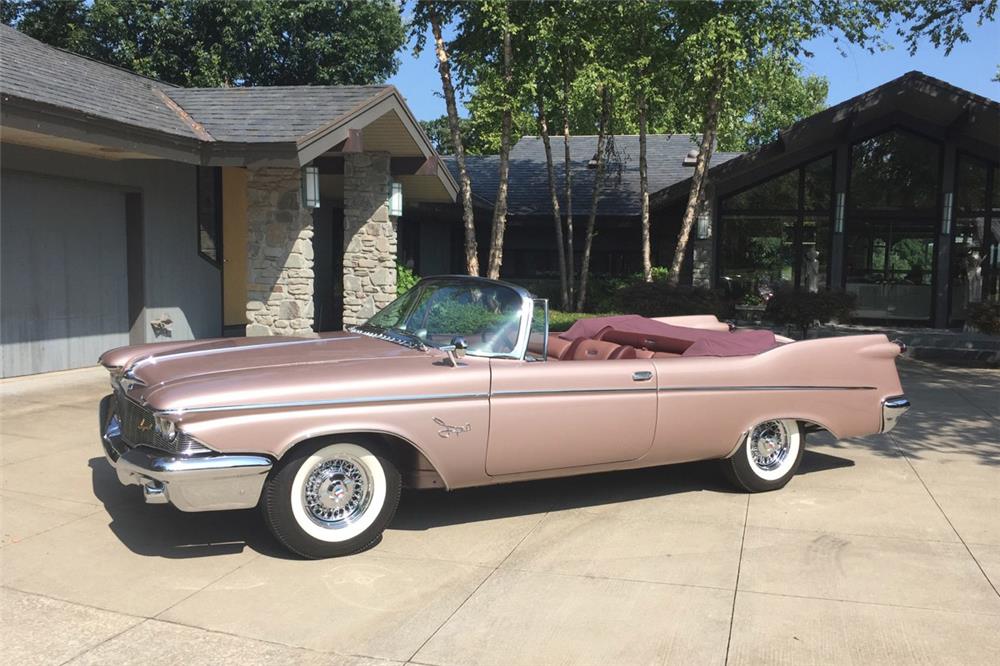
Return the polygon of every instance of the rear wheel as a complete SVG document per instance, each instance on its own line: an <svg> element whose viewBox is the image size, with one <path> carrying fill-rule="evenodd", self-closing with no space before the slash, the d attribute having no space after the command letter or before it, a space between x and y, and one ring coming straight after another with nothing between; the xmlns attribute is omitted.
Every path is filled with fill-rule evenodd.
<svg viewBox="0 0 1000 666"><path fill-rule="evenodd" d="M335 442L310 445L288 453L267 481L262 500L262 508L266 522L274 535L286 548L306 558L318 559L352 554L373 546L380 540L382 532L392 519L398 506L401 484L399 472L390 460L380 455L374 447L363 443Z"/></svg>
<svg viewBox="0 0 1000 666"><path fill-rule="evenodd" d="M781 419L762 422L751 429L740 446L733 455L723 461L728 476L738 487L749 492L760 492L778 489L785 486L798 469L804 448L804 434L799 423L791 419Z"/></svg>

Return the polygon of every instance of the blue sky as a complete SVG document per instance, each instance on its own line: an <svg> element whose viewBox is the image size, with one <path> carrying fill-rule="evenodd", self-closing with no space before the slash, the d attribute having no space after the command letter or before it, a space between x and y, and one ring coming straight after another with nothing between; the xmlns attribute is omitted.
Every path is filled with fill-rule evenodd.
<svg viewBox="0 0 1000 666"><path fill-rule="evenodd" d="M994 100L1000 99L1000 83L991 82L1000 61L1000 23L994 22L978 26L970 19L966 24L972 41L957 46L948 57L928 43L923 43L915 56L910 56L901 40L893 34L886 36L895 48L888 51L869 55L864 49L848 47L846 58L838 52L832 38L823 38L807 45L815 57L802 59L808 73L825 76L829 82L828 105L835 104L913 70L918 70ZM445 111L431 40L419 58L414 58L409 47L401 55L402 64L397 74L388 81L400 89L417 118L425 121L444 115Z"/></svg>

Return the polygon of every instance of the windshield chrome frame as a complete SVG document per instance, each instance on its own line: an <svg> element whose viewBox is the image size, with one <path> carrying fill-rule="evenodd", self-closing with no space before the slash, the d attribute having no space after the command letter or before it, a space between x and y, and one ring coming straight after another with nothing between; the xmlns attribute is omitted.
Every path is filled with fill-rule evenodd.
<svg viewBox="0 0 1000 666"><path fill-rule="evenodd" d="M485 284L507 288L515 292L521 300L520 321L517 340L511 352L477 352L470 349L465 354L470 357L485 358L503 358L521 360L526 359L534 306L534 300L532 295L524 288L508 282L473 276L450 275L424 277L412 287L410 291L417 292L418 297L403 315L403 319L408 318L419 299L419 292L428 287L441 284L469 283L474 284ZM425 343L426 348L438 350L438 347Z"/></svg>

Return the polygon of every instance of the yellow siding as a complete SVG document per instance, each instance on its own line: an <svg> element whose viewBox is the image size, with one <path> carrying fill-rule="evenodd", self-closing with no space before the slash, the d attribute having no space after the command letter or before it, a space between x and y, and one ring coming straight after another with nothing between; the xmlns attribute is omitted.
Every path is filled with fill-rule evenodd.
<svg viewBox="0 0 1000 666"><path fill-rule="evenodd" d="M245 169L236 167L225 167L222 172L223 212L223 292L224 322L226 326L246 324L248 231L247 220L247 177Z"/></svg>

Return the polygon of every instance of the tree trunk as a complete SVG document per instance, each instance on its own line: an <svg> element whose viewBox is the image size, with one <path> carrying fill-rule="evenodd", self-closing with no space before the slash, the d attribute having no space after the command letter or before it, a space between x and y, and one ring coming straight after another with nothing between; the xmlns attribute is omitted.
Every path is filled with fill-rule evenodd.
<svg viewBox="0 0 1000 666"><path fill-rule="evenodd" d="M574 232L572 198L572 180L570 136L571 111L570 90L571 83L569 67L568 63L564 62L564 78L563 82L564 104L563 128L564 150L564 174L566 229L566 252L569 306L574 302L576 287Z"/></svg>
<svg viewBox="0 0 1000 666"><path fill-rule="evenodd" d="M652 272L649 197L647 160L647 115L646 96L644 91L640 90L638 94L639 153L640 194L641 210L640 214L643 274L644 281L652 283Z"/></svg>
<svg viewBox="0 0 1000 666"><path fill-rule="evenodd" d="M668 279L670 284L674 286L678 284L681 271L691 230L698 213L702 207L708 170L715 142L720 108L721 77L717 77L710 86L702 137L697 158L690 191Z"/></svg>
<svg viewBox="0 0 1000 666"><path fill-rule="evenodd" d="M539 130L541 135L545 151L549 191L552 209L560 283L560 308L566 311L570 307L564 239L552 152L547 119L544 102L541 94L539 94L537 104Z"/></svg>
<svg viewBox="0 0 1000 666"><path fill-rule="evenodd" d="M605 141L610 114L610 95L607 86L602 86L601 95L602 103L597 146L595 176L591 197L591 206L586 229L583 254L581 263L579 292L577 298L577 310L582 311L586 305L587 286L591 251L595 229L600 189L602 182L605 163L604 154Z"/></svg>
<svg viewBox="0 0 1000 666"><path fill-rule="evenodd" d="M512 127L512 84L513 80L512 65L513 60L510 29L505 26L502 39L502 60L505 101L501 122L501 139L498 192L494 210L487 277L499 280L503 257L503 244L506 224L507 210L509 163Z"/></svg>
<svg viewBox="0 0 1000 666"><path fill-rule="evenodd" d="M432 5L429 9L429 19L432 27L439 72L446 104L448 121L457 164L459 172L459 181L463 212L464 240L464 247L466 263L466 270L469 275L478 276L480 272L472 196L471 182L466 166L464 150L461 135L454 88L449 58L442 35L440 19Z"/></svg>

